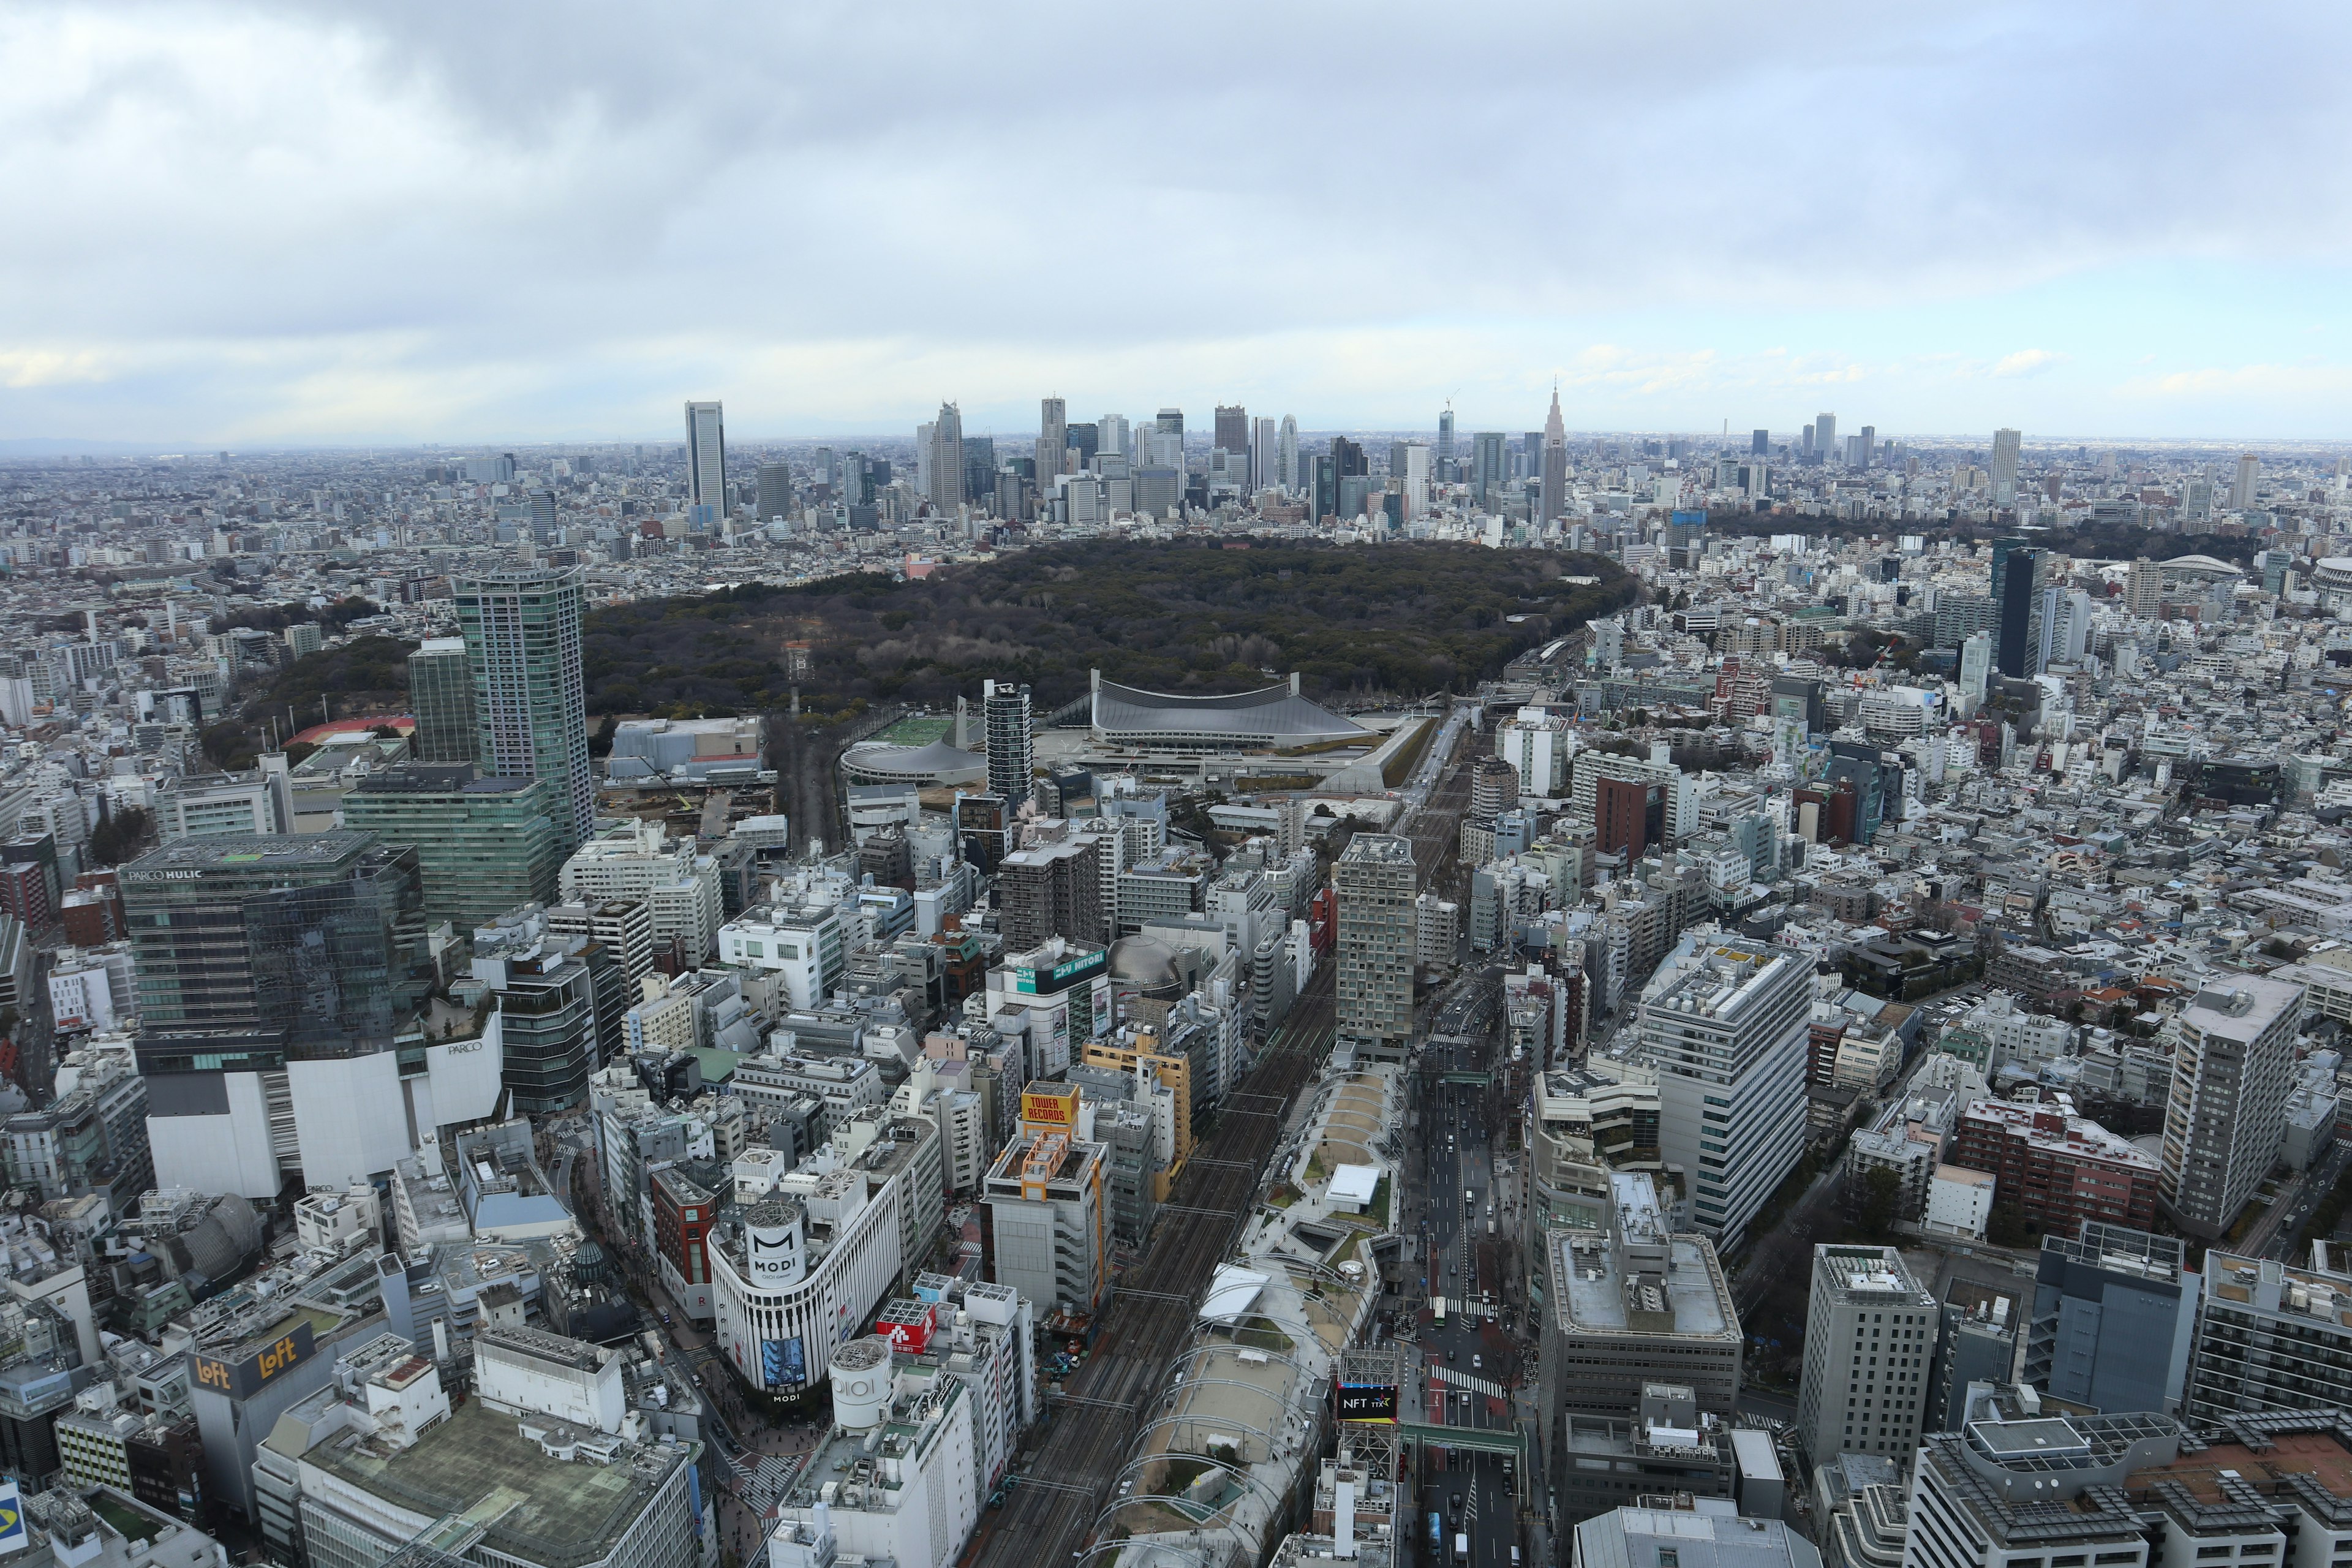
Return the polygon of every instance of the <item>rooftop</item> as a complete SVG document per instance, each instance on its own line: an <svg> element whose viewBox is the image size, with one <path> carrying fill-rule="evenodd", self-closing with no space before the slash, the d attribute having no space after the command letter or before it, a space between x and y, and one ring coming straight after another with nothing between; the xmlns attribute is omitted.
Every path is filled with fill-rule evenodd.
<svg viewBox="0 0 2352 1568"><path fill-rule="evenodd" d="M519 1422L476 1401L467 1401L410 1448L380 1458L363 1450L359 1431L341 1432L304 1455L304 1460L351 1484L429 1519L462 1513L488 1521L486 1545L543 1563L583 1562L604 1556L669 1477L695 1451L686 1445L629 1445L615 1464L557 1460L520 1430Z"/></svg>

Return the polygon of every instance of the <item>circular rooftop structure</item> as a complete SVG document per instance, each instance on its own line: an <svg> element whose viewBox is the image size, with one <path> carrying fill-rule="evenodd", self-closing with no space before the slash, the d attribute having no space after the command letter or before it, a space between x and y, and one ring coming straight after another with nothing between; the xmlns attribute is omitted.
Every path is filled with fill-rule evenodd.
<svg viewBox="0 0 2352 1568"><path fill-rule="evenodd" d="M852 784L913 784L924 787L940 787L984 781L987 773L986 759L982 754L962 750L942 740L919 746L870 742L851 747L843 755L840 767Z"/></svg>
<svg viewBox="0 0 2352 1568"><path fill-rule="evenodd" d="M1149 994L1166 990L1171 995L1181 994L1184 980L1173 949L1160 941L1140 935L1131 935L1116 941L1108 951L1107 968L1113 984L1131 986Z"/></svg>
<svg viewBox="0 0 2352 1568"><path fill-rule="evenodd" d="M2324 590L2338 592L2352 590L2352 556L2331 556L2315 562L2312 576L2315 586Z"/></svg>

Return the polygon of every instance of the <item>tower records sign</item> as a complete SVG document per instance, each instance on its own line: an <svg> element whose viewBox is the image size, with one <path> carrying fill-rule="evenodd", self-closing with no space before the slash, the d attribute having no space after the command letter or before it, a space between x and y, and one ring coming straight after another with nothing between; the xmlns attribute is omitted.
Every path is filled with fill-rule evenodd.
<svg viewBox="0 0 2352 1568"><path fill-rule="evenodd" d="M240 1399L248 1398L268 1384L311 1357L315 1350L312 1325L305 1321L297 1324L290 1332L273 1340L242 1359L233 1362L198 1352L193 1356L194 1385Z"/></svg>

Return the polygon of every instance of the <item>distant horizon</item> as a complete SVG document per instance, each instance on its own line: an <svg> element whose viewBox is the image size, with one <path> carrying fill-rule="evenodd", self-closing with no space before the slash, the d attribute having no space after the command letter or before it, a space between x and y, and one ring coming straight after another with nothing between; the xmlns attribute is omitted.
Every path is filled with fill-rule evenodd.
<svg viewBox="0 0 2352 1568"><path fill-rule="evenodd" d="M473 440L219 443L128 441L81 437L0 437L0 467L57 458L211 459L223 449L234 457L415 453L420 456L479 454L496 450L546 452L550 457L625 447L683 447L682 437L488 437ZM2352 438L2235 436L2047 436L2022 432L2020 449L2147 447L2159 449L2225 448L2303 450L2352 448ZM793 436L727 434L729 448L914 442L913 426L902 433L868 430ZM1697 434L1680 428L1567 430L1569 443L1673 439L1730 445L1744 453L1754 427L1725 437L1720 431ZM1334 436L1370 439L1435 439L1433 427L1298 426L1299 440L1327 440ZM1991 443L1993 432L1876 434L1880 452L1891 445L1944 449ZM1037 434L972 428L967 424L966 435L1033 447ZM1798 431L1773 431L1769 438L1776 447L1799 440ZM1455 433L1457 455L1466 446L1473 429L1460 425ZM1188 427L1187 447L1197 444L1201 430ZM1515 446L1528 429L1507 430Z"/></svg>

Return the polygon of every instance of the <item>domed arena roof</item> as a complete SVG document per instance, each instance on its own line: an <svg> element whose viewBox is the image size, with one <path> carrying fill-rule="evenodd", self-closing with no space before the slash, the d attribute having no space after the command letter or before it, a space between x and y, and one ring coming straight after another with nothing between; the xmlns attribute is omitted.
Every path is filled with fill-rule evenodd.
<svg viewBox="0 0 2352 1568"><path fill-rule="evenodd" d="M986 778L986 758L979 753L962 750L942 740L918 747L875 742L853 746L844 753L841 765L852 783L945 785L976 782Z"/></svg>

